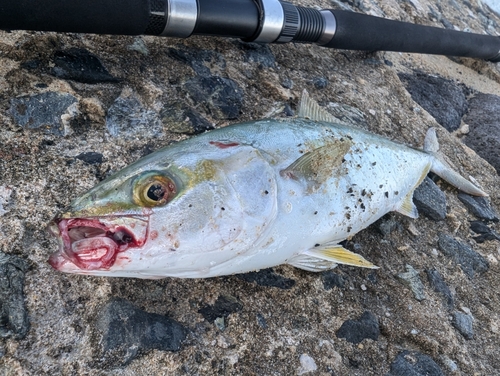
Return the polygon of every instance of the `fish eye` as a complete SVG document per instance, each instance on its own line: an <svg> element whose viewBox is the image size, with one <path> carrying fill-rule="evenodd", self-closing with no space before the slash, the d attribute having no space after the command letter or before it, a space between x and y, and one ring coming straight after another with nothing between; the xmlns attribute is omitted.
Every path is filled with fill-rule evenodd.
<svg viewBox="0 0 500 376"><path fill-rule="evenodd" d="M167 176L156 174L148 174L148 175L137 180L134 186L134 193L133 191L134 200L137 204L146 207L151 207L162 206L171 200L176 193L176 187L174 182Z"/></svg>

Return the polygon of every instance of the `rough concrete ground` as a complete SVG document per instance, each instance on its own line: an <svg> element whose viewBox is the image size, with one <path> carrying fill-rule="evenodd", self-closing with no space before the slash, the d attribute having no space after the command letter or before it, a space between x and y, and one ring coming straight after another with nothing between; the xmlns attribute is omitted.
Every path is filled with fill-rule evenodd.
<svg viewBox="0 0 500 376"><path fill-rule="evenodd" d="M498 97L500 93L500 65L471 59L379 52L373 53L333 50L301 44L261 46L230 39L195 37L186 40L139 37L104 36L16 31L0 32L0 300L0 375L346 375L492 375L500 373L500 320L499 241L494 235L479 240L470 223L481 219L481 234L499 232L498 213L500 204L498 172L483 157L498 161ZM486 202L464 204L457 191L433 176L426 185L438 185L446 197L444 220L423 215L415 221L391 213L347 242L346 247L360 253L380 267L377 271L343 267L319 275L284 266L253 274L198 280L143 280L88 277L59 274L45 262L57 245L44 229L55 213L102 179L157 148L211 128L269 116L292 116L303 88L332 113L355 121L368 130L419 148L429 126L437 127L442 150L462 176L472 176L490 196ZM439 2L416 0L302 1L294 4L324 8L343 8L405 21L498 35L500 18L478 0ZM480 134L477 154L470 136ZM140 334L154 326L159 329L150 336ZM484 122L491 137L479 128Z"/></svg>

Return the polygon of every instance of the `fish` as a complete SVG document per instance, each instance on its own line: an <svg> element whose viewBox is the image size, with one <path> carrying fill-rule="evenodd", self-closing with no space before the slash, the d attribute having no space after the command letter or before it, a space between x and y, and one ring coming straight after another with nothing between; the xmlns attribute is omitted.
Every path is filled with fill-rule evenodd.
<svg viewBox="0 0 500 376"><path fill-rule="evenodd" d="M412 218L419 217L412 199L414 191L431 171L462 191L476 196L488 196L485 192L453 170L440 153L435 128L430 128L425 137L423 149L412 148L337 120L304 92L296 118L279 118L245 122L217 129L165 147L142 158L98 184L73 202L50 222L49 230L58 240L58 250L49 257L50 266L62 272L100 276L130 277L155 279L168 277L201 278L249 272L284 264L314 272L329 270L341 264L367 268L378 268L373 263L339 244L367 227L389 212L395 211Z"/></svg>

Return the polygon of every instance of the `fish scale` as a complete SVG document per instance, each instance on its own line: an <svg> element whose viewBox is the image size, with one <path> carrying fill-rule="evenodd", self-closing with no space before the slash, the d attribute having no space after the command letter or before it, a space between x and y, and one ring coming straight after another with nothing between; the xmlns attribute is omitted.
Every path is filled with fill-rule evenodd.
<svg viewBox="0 0 500 376"><path fill-rule="evenodd" d="M289 264L310 271L323 271L342 264L371 268L377 268L362 256L340 247L339 243L365 228L391 210L415 218L418 214L412 200L413 192L431 170L462 190L475 195L487 195L451 169L440 156L435 130L429 129L424 144L426 150L417 150L346 124L340 124L304 93L299 110L299 117L292 119L268 119L238 124L209 132L164 148L136 162L104 181L76 200L52 222L51 230L59 239L59 249L50 259L53 267L64 272L95 275L149 278L178 277L199 278L247 272L283 264ZM78 240L67 237L69 226L75 233L87 231L84 247L79 247ZM110 246L92 248L92 233L101 237L94 242ZM114 246L114 242L124 236L128 237L126 243ZM151 196L151 188L159 193ZM133 231L140 224L142 231Z"/></svg>

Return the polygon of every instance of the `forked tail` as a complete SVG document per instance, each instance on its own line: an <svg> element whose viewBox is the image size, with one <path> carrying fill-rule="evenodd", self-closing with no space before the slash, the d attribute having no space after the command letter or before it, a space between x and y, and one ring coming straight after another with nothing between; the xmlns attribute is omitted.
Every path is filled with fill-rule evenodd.
<svg viewBox="0 0 500 376"><path fill-rule="evenodd" d="M439 149L439 145L436 134L435 128L430 128L427 132L424 143L424 151L435 156L432 162L431 171L433 172L463 192L476 196L488 196L488 194L483 191L472 183L453 170L443 158L438 151Z"/></svg>

